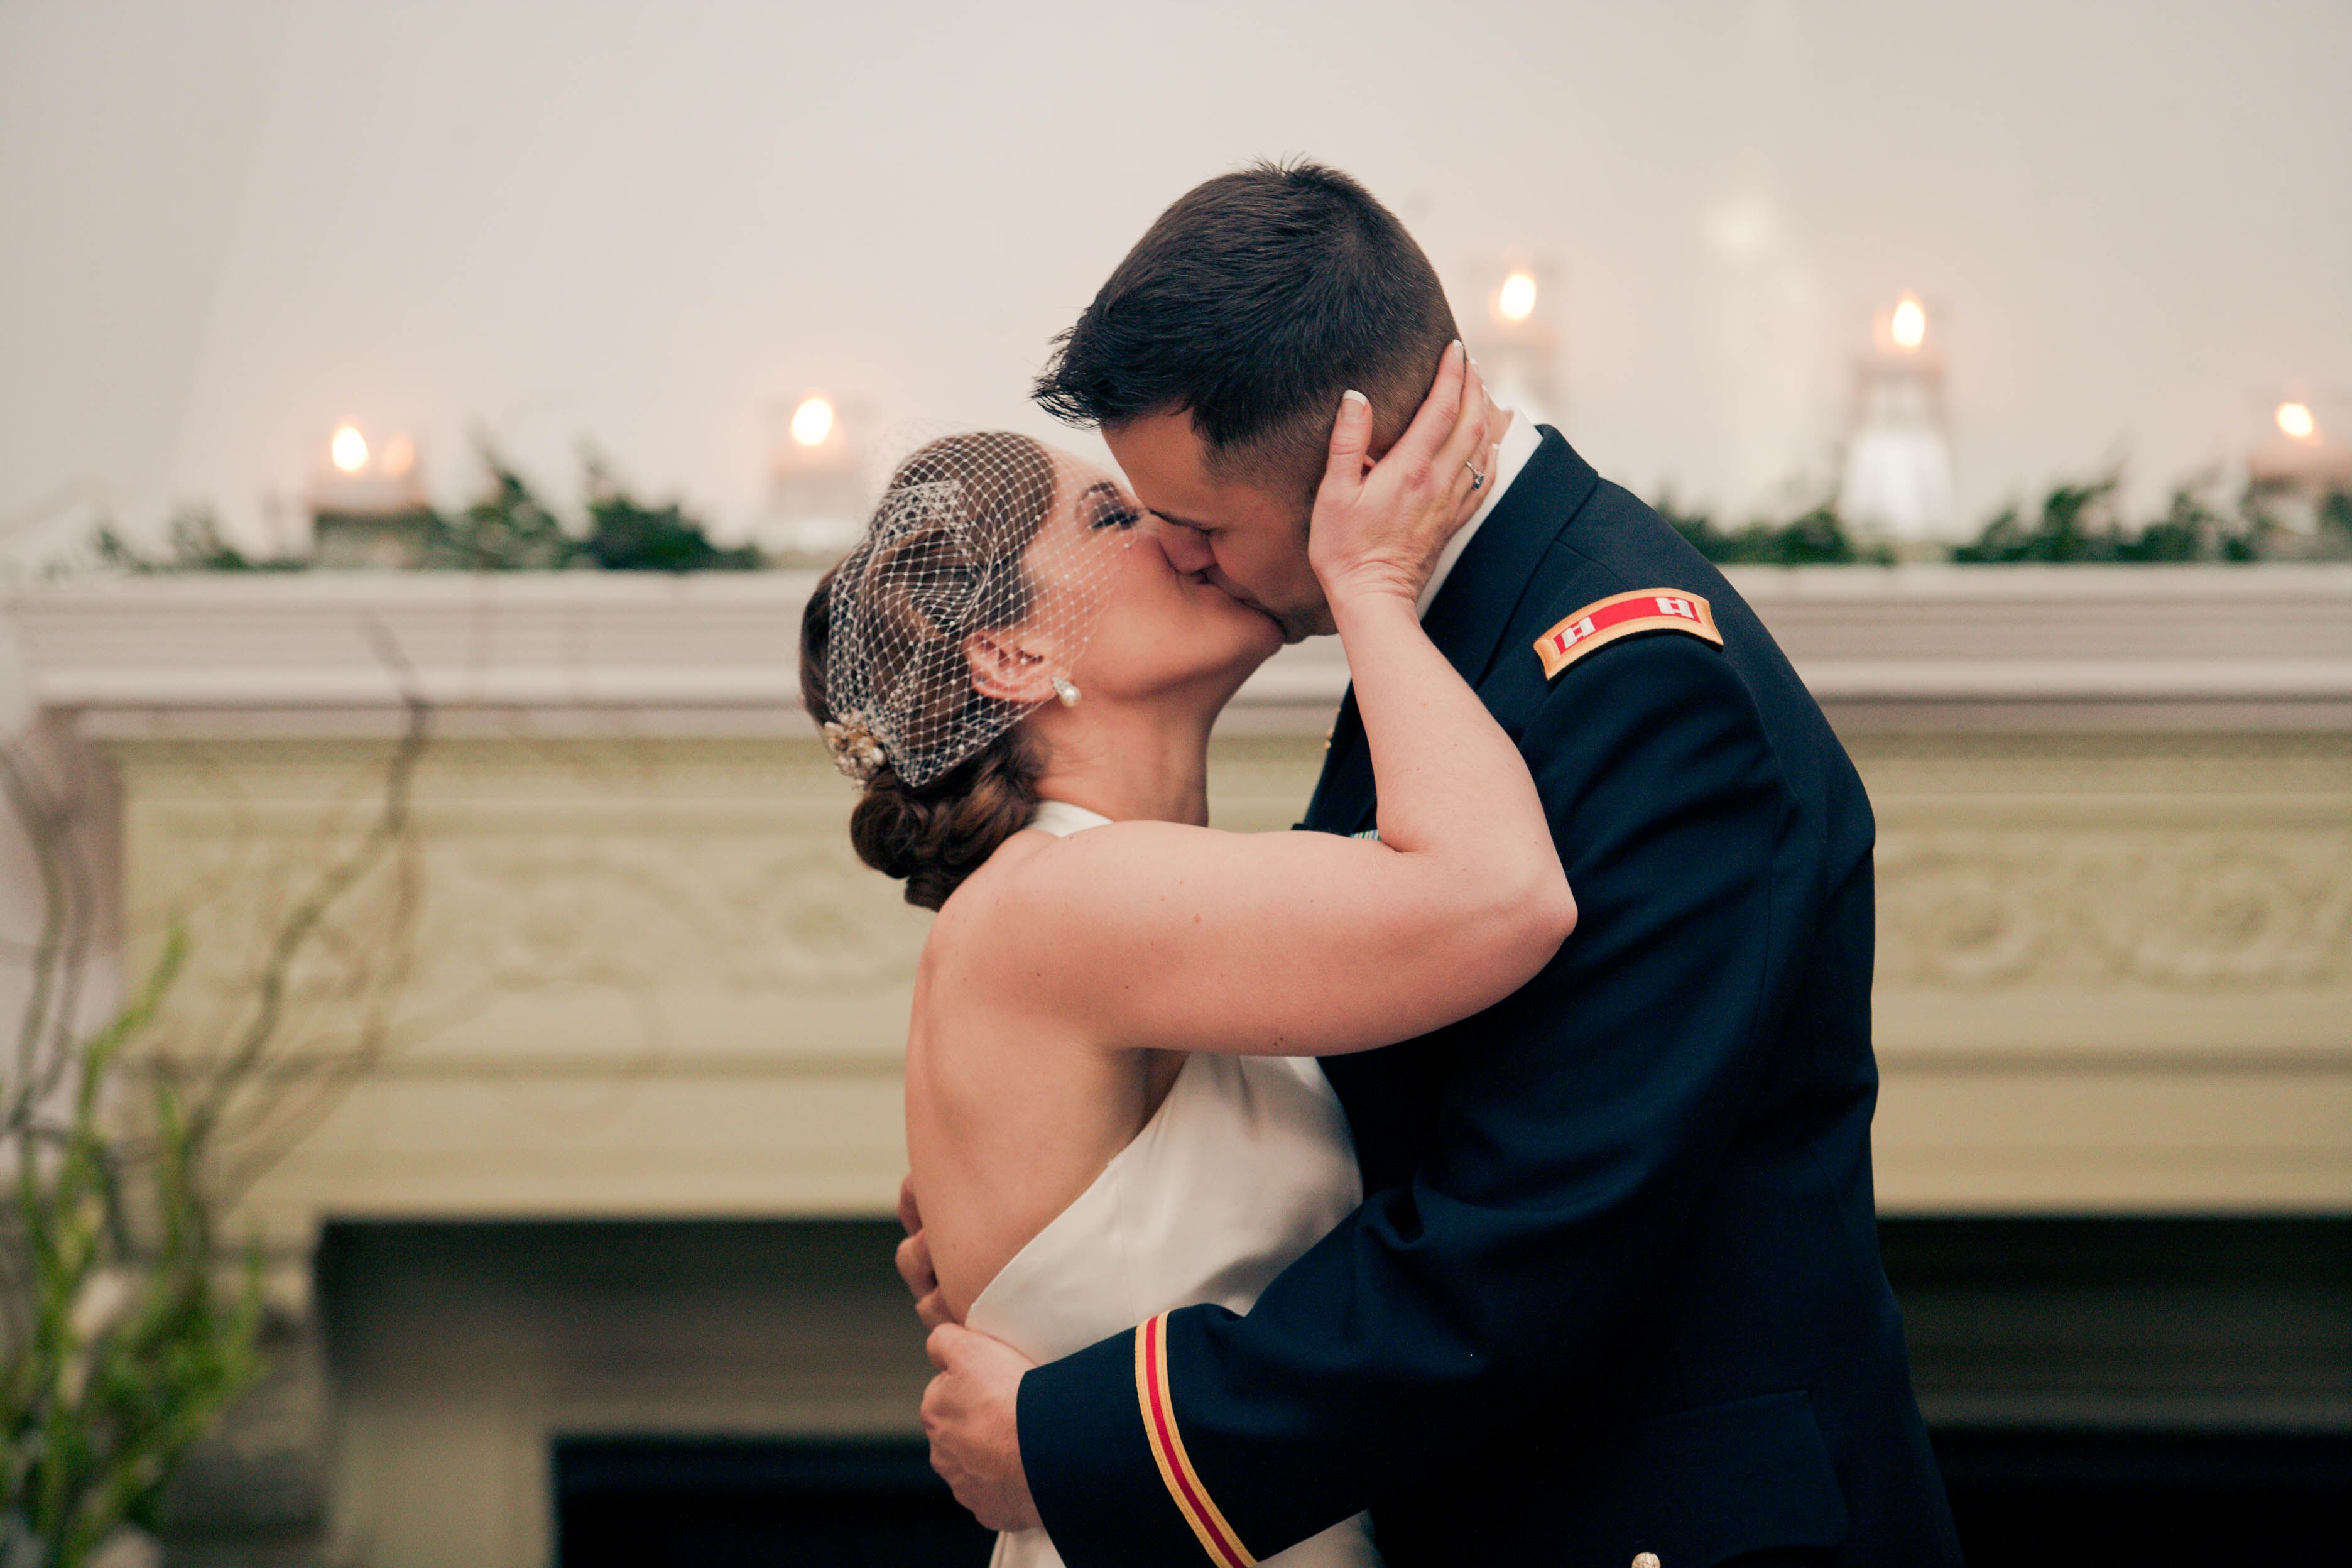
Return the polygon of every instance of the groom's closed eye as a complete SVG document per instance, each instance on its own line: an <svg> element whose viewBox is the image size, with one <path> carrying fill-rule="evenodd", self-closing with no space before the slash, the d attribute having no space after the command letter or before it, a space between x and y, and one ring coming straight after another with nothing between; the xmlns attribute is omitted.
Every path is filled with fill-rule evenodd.
<svg viewBox="0 0 2352 1568"><path fill-rule="evenodd" d="M1157 514L1161 525L1159 538L1171 563L1180 573L1196 575L1209 572L1215 564L1216 558L1210 532L1182 520L1166 518L1165 514Z"/></svg>

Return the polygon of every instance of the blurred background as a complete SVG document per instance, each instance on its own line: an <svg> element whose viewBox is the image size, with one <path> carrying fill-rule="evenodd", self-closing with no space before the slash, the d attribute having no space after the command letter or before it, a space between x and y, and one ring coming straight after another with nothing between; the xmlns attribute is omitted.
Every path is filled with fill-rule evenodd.
<svg viewBox="0 0 2352 1568"><path fill-rule="evenodd" d="M13 828L0 859L0 954L23 1019L5 1129L24 1189L6 1238L7 1563L695 1564L983 1561L914 1442L921 1344L889 1267L905 983L924 924L847 853L846 795L796 709L793 648L810 571L838 555L901 431L937 421L1009 426L1099 451L1029 407L1027 379L1130 243L1185 188L1249 159L1309 154L1357 174L1413 228L1497 383L1734 572L1854 752L1879 810L1882 1231L1965 1539L1979 1563L2299 1550L2352 1489L2352 9L2323 3L1313 5L282 4L0 4L0 694ZM1345 667L1310 646L1267 667L1219 731L1213 802L1223 826L1286 827L1307 795Z"/></svg>

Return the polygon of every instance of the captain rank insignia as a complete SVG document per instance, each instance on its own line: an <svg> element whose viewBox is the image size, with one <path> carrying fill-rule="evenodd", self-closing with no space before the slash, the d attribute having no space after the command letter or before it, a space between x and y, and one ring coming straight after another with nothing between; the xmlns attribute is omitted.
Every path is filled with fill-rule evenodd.
<svg viewBox="0 0 2352 1568"><path fill-rule="evenodd" d="M1582 607L1547 630L1533 645L1542 662L1547 681L1586 654L1625 637L1654 631L1680 631L1721 647L1724 641L1706 599L1674 589L1657 588L1618 594Z"/></svg>

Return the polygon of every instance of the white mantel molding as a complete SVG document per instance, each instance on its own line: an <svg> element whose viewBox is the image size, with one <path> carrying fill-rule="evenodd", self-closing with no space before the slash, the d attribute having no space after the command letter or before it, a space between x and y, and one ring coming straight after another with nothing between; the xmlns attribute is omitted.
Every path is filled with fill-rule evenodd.
<svg viewBox="0 0 2352 1568"><path fill-rule="evenodd" d="M403 685L450 713L530 713L536 727L602 723L667 733L778 734L804 729L797 698L797 627L812 574L777 572L738 575L333 574L73 579L21 590L7 604L36 706L83 713L86 733L303 731L396 708ZM1972 709L2071 726L2084 707L2123 707L2174 728L2230 727L2258 713L2262 728L2339 729L2352 722L2352 565L2273 565L2193 567L1958 567L1743 569L1731 574L1832 715L1946 727ZM1345 686L1345 666L1335 640L1287 648L1248 683L1234 710L1239 729L1318 729Z"/></svg>

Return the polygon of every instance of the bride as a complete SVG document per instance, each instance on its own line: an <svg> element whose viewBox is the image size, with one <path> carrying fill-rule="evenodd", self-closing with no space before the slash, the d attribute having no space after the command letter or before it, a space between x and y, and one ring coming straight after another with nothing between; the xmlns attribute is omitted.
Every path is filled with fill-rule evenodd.
<svg viewBox="0 0 2352 1568"><path fill-rule="evenodd" d="M1533 783L1511 742L1421 629L1414 603L1446 541L1473 510L1488 405L1475 373L1456 351L1405 436L1369 465L1370 407L1353 392L1341 402L1307 548L1343 641L1380 786L1378 837L1224 833L1206 827L1206 741L1221 708L1283 639L1275 621L1169 563L1150 518L1110 476L1020 435L976 433L933 441L898 467L859 546L819 583L803 617L802 687L841 767L862 784L850 829L859 856L938 914L919 963L906 1061L910 1175L944 1311L1045 1362L1181 1306L1213 1300L1236 1312L1360 1201L1360 1181L1341 1110L1313 1058L1411 1039L1496 1004L1537 973L1571 931L1575 909ZM1360 1568L1379 1561L1361 1517L1266 1560L1269 1568ZM1001 1537L998 1565L1059 1564L1043 1530Z"/></svg>

